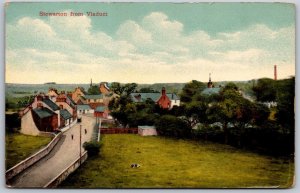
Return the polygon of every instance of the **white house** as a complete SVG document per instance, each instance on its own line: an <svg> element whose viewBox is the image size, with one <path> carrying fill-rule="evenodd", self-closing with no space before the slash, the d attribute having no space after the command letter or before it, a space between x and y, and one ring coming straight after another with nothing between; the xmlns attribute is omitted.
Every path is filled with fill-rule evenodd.
<svg viewBox="0 0 300 193"><path fill-rule="evenodd" d="M77 116L81 116L83 114L90 114L94 113L94 109L92 109L89 105L85 104L81 105L77 105Z"/></svg>

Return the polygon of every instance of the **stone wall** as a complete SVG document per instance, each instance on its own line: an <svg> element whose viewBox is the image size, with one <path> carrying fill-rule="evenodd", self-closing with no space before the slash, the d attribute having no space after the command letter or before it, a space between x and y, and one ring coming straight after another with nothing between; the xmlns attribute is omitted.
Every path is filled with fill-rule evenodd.
<svg viewBox="0 0 300 193"><path fill-rule="evenodd" d="M64 169L61 173L54 178L48 183L43 187L45 188L54 188L56 187L64 180L73 172L86 160L88 156L87 151L85 151L81 157L80 157L76 160L70 165Z"/></svg>
<svg viewBox="0 0 300 193"><path fill-rule="evenodd" d="M5 174L6 176L6 181L9 182L9 180L37 162L44 157L50 153L50 152L58 142L60 139L62 135L62 133L59 133L59 134L55 136L51 142L44 148L39 151L38 152L22 161L8 170L7 170Z"/></svg>

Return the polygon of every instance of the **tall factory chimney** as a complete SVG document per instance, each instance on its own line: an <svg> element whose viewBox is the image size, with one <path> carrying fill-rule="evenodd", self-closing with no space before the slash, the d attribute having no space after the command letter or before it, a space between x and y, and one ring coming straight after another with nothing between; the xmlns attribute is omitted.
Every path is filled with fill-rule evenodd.
<svg viewBox="0 0 300 193"><path fill-rule="evenodd" d="M274 80L277 80L277 65L274 65Z"/></svg>

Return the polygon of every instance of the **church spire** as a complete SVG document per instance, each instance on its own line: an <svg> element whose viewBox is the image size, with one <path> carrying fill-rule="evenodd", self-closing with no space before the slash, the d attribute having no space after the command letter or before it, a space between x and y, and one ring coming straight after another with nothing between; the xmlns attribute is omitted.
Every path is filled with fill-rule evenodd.
<svg viewBox="0 0 300 193"><path fill-rule="evenodd" d="M91 80L90 87L92 87L92 77Z"/></svg>
<svg viewBox="0 0 300 193"><path fill-rule="evenodd" d="M207 85L208 89L209 88L215 87L214 86L211 80L211 73L209 73L209 81Z"/></svg>

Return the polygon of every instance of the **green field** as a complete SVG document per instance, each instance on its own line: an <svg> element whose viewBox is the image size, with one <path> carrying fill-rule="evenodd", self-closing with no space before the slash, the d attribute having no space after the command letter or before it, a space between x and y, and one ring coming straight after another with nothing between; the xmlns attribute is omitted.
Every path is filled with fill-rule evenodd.
<svg viewBox="0 0 300 193"><path fill-rule="evenodd" d="M31 136L14 133L12 134L8 134L5 136L6 144L6 169L8 169L28 157L32 154L38 151L42 147L47 145L51 140L51 138L49 137Z"/></svg>
<svg viewBox="0 0 300 193"><path fill-rule="evenodd" d="M67 178L60 186L62 188L212 188L227 187L231 188L242 187L290 187L293 181L294 169L294 163L288 159L270 157L244 151L225 145L206 142L198 142L187 140L168 139L161 137L143 137L136 135L115 134L113 135L104 135L102 140L104 144L101 149L101 156L97 158L90 158L76 171ZM139 168L130 168L131 163L138 163L142 166Z"/></svg>

